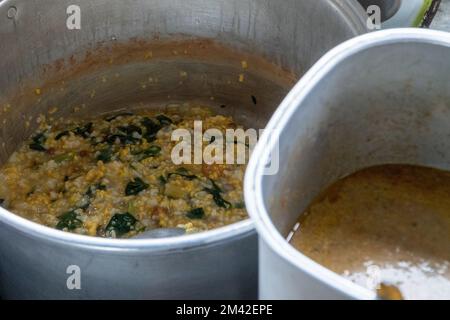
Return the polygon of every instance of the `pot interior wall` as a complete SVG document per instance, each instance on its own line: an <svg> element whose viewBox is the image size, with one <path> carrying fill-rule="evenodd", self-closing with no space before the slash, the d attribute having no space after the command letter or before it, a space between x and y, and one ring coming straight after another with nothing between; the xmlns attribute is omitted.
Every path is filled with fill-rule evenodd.
<svg viewBox="0 0 450 320"><path fill-rule="evenodd" d="M180 40L176 41L153 41L149 44L125 43L106 48L98 48L91 53L85 54L82 62L63 70L55 70L58 66L53 65L48 72L53 75L48 81L34 86L29 86L7 103L0 117L3 122L3 146L0 160L5 161L10 153L35 129L41 116L45 116L50 122L63 120L69 118L86 118L123 110L150 108L164 109L178 104L203 105L213 108L219 114L232 115L238 124L257 129L263 128L275 108L287 93L295 81L295 76L260 58L241 52L237 52L209 40Z"/></svg>
<svg viewBox="0 0 450 320"><path fill-rule="evenodd" d="M300 215L321 190L340 178L363 168L375 165L394 163L420 165L450 170L450 106L450 85L447 79L450 65L448 48L432 44L398 43L381 45L354 54L336 65L314 86L281 133L280 144L280 169L277 175L264 177L263 190L267 208L275 225L284 237L288 234Z"/></svg>
<svg viewBox="0 0 450 320"><path fill-rule="evenodd" d="M27 1L7 0L0 7L0 11L6 18L8 9L15 7L9 18L0 19L1 50L0 99L2 128L0 134L0 162L4 162L16 148L37 127L36 119L40 113L55 119L62 117L84 117L126 108L166 105L170 103L195 101L215 107L222 113L233 115L238 123L257 129L262 128L297 78L324 53L339 42L365 31L360 9L355 1L344 5L339 1L302 1L290 0L276 1L234 0L230 1L208 0L126 0L120 1L98 0L94 2L87 0L76 1L81 11L81 30L71 30L66 27L68 6L74 3L68 0L55 1L51 0ZM247 61L247 70L241 61Z"/></svg>

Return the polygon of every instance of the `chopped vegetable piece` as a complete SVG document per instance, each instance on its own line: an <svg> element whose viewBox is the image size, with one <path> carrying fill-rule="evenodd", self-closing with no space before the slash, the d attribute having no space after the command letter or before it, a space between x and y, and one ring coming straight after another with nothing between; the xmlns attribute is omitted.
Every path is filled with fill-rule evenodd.
<svg viewBox="0 0 450 320"><path fill-rule="evenodd" d="M171 124L173 123L172 119L171 119L168 117L164 115L160 115L156 116L156 118L160 123L162 126L166 126Z"/></svg>
<svg viewBox="0 0 450 320"><path fill-rule="evenodd" d="M40 133L32 137L32 141L29 145L29 148L33 150L43 152L47 151L47 150L44 146L45 143L47 138L46 137L44 133Z"/></svg>
<svg viewBox="0 0 450 320"><path fill-rule="evenodd" d="M204 212L203 208L195 208L187 213L186 216L191 219L201 219L205 216L205 212Z"/></svg>
<svg viewBox="0 0 450 320"><path fill-rule="evenodd" d="M127 184L125 191L125 195L127 196L136 195L138 194L149 187L150 186L143 181L143 180L138 177L135 178L135 179Z"/></svg>
<svg viewBox="0 0 450 320"><path fill-rule="evenodd" d="M47 151L45 147L44 147L40 144L36 143L32 143L29 145L30 149L31 149L35 151L39 151L42 152Z"/></svg>
<svg viewBox="0 0 450 320"><path fill-rule="evenodd" d="M166 184L167 183L167 179L163 176L159 176L158 180L159 178L159 180L162 184Z"/></svg>
<svg viewBox="0 0 450 320"><path fill-rule="evenodd" d="M161 128L161 126L148 117L144 117L141 122L141 124L145 127L149 134L150 133L157 133Z"/></svg>
<svg viewBox="0 0 450 320"><path fill-rule="evenodd" d="M82 222L78 217L75 211L73 210L72 210L65 213L58 217L59 221L56 226L57 229L62 230L66 229L69 230L73 230L82 226Z"/></svg>
<svg viewBox="0 0 450 320"><path fill-rule="evenodd" d="M124 145L128 144L132 144L137 142L141 139L136 138L131 135L119 134L111 134L113 135L108 135L105 139L110 145L116 143L117 140L119 140L120 144Z"/></svg>
<svg viewBox="0 0 450 320"><path fill-rule="evenodd" d="M111 146L108 146L108 147L102 150L101 150L96 159L103 162L103 163L107 163L107 162L111 161L112 155L113 155L113 151Z"/></svg>
<svg viewBox="0 0 450 320"><path fill-rule="evenodd" d="M189 171L183 167L176 169L176 172L170 173L167 175L167 179L170 179L171 176L176 175L183 177L188 180L190 181L199 178L195 175L189 174Z"/></svg>
<svg viewBox="0 0 450 320"><path fill-rule="evenodd" d="M125 234L133 230L135 230L135 226L137 221L137 219L129 213L127 211L126 213L118 214L113 215L113 216L106 227L105 232L110 233L114 232L116 237L120 237Z"/></svg>
<svg viewBox="0 0 450 320"><path fill-rule="evenodd" d="M147 117L144 117L142 121L141 120L141 124L145 127L146 131L143 137L149 142L154 141L158 132L161 128L162 127L154 122L154 121Z"/></svg>
<svg viewBox="0 0 450 320"><path fill-rule="evenodd" d="M68 154L63 154L59 155L52 159L56 162L59 163L66 161L69 161L74 159L75 156L74 153L66 153Z"/></svg>
<svg viewBox="0 0 450 320"><path fill-rule="evenodd" d="M74 134L80 136L84 138L88 138L92 132L93 130L93 124L94 123L90 122L85 125L81 127L78 127L73 130Z"/></svg>
<svg viewBox="0 0 450 320"><path fill-rule="evenodd" d="M210 181L213 187L211 188L204 188L204 192L205 191L209 193L213 196L213 199L217 206L224 208L229 209L232 207L231 203L225 200L221 195L222 191L218 185L211 179L210 180Z"/></svg>
<svg viewBox="0 0 450 320"><path fill-rule="evenodd" d="M135 214L136 209L133 201L130 201L128 204L128 212L132 214Z"/></svg>
<svg viewBox="0 0 450 320"><path fill-rule="evenodd" d="M154 157L158 155L161 151L161 147L157 146L150 146L149 148L140 152L136 153L138 155L139 161L143 160L150 157Z"/></svg>
<svg viewBox="0 0 450 320"><path fill-rule="evenodd" d="M118 127L119 130L127 134L128 135L132 135L134 133L142 134L142 129L135 125L131 124L127 126L122 126Z"/></svg>
<svg viewBox="0 0 450 320"><path fill-rule="evenodd" d="M63 131L58 134L55 136L55 140L60 140L61 138L65 136L69 136L70 134L70 132L66 130L67 131Z"/></svg>

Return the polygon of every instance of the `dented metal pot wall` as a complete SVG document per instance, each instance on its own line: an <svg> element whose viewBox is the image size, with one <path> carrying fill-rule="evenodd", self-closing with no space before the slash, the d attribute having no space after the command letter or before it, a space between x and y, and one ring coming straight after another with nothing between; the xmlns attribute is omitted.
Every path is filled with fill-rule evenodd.
<svg viewBox="0 0 450 320"><path fill-rule="evenodd" d="M37 127L36 119L40 114L50 118L91 116L118 110L158 106L189 101L208 104L222 113L234 115L236 121L248 126L262 128L293 84L321 55L337 44L365 31L364 13L356 1L264 0L115 0L2 0L0 4L0 108L0 159L3 163L14 150ZM115 240L76 235L48 228L23 219L0 208L0 295L4 298L228 298L255 298L257 290L257 250L256 235L250 220L204 233L177 238L150 240ZM78 266L81 273L81 288L69 289L66 281ZM257 96L257 106L252 102L251 95ZM79 26L75 19L80 13Z"/></svg>

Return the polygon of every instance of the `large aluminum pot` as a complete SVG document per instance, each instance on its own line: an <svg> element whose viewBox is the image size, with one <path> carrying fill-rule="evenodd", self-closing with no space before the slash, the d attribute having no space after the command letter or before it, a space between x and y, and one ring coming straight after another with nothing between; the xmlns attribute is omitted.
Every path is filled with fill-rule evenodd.
<svg viewBox="0 0 450 320"><path fill-rule="evenodd" d="M319 192L336 180L365 167L389 163L405 163L450 169L450 78L450 33L416 29L394 29L367 34L349 41L332 50L317 63L302 79L289 94L271 119L250 161L245 177L245 197L250 216L254 221L260 237L259 285L261 299L334 299L347 298L368 299L375 298L375 293L355 284L311 260L293 247L285 240L300 215ZM278 153L280 168L276 175L265 175L264 168L269 159L275 159Z"/></svg>
<svg viewBox="0 0 450 320"><path fill-rule="evenodd" d="M42 114L55 119L61 116L82 117L145 104L174 103L195 100L217 108L221 112L234 115L237 121L254 128L262 128L296 79L331 47L366 30L364 12L356 1L328 0L228 0L42 0L36 1L2 0L0 4L0 84L1 162L5 161L19 143L35 129L37 115ZM0 208L0 295L4 298L194 298L255 298L257 293L257 237L250 220L208 232L176 238L152 240L113 240L76 235L40 226ZM76 288L77 278L81 271L81 290ZM75 19L78 13L82 16L78 27ZM251 95L257 96L257 106L252 102Z"/></svg>

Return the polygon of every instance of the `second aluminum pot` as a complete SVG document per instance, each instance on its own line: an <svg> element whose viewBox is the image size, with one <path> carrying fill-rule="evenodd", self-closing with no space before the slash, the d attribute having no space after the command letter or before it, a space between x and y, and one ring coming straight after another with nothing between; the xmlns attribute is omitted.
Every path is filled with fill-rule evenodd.
<svg viewBox="0 0 450 320"><path fill-rule="evenodd" d="M450 58L450 33L416 29L393 29L368 34L352 39L329 52L307 73L285 99L270 121L254 153L247 170L245 181L245 197L248 211L255 223L260 239L259 283L260 299L375 299L375 293L343 278L299 252L285 240L301 214L322 190L340 178L364 168L381 164L396 163L418 165L450 170ZM266 164L279 159L279 171L269 176L265 171Z"/></svg>

